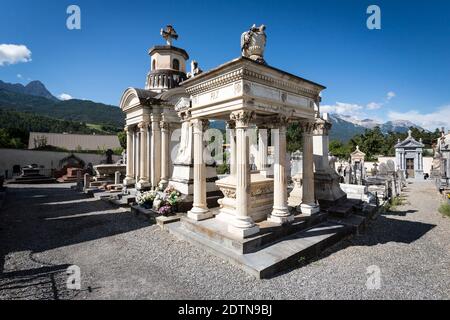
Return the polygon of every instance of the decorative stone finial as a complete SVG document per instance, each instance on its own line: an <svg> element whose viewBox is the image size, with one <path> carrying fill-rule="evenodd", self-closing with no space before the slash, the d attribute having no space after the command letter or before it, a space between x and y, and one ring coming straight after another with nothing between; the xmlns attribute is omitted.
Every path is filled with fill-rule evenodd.
<svg viewBox="0 0 450 320"><path fill-rule="evenodd" d="M412 138L412 131L410 130L408 130L408 138Z"/></svg>
<svg viewBox="0 0 450 320"><path fill-rule="evenodd" d="M191 73L190 71L187 75L188 78L194 77L199 74L203 72L199 67L198 62L194 60L192 60L191 65Z"/></svg>
<svg viewBox="0 0 450 320"><path fill-rule="evenodd" d="M267 38L265 33L265 29L266 29L265 25L261 25L260 27L256 27L254 24L249 31L243 33L241 37L241 46L242 56L249 58L257 62L262 64L266 64L264 57L264 52L266 44L266 40Z"/></svg>
<svg viewBox="0 0 450 320"><path fill-rule="evenodd" d="M178 35L172 25L167 25L165 30L163 29L161 29L161 35L166 41L167 45L172 46L173 40L177 40L178 39Z"/></svg>

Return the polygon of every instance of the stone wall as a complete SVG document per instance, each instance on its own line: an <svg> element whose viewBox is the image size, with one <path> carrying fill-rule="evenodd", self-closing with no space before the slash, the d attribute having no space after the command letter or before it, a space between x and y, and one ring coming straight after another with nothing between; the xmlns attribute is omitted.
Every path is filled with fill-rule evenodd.
<svg viewBox="0 0 450 320"><path fill-rule="evenodd" d="M59 161L72 153L67 152L39 151L33 150L11 149L0 149L0 175L4 175L6 170L8 170L8 178L11 178L14 165L19 165L22 167L31 164L36 164L43 167L43 170L58 169ZM105 155L81 153L74 153L74 155L82 159L86 164L91 163L95 165L99 164L106 159ZM122 157L113 155L113 162L117 162Z"/></svg>

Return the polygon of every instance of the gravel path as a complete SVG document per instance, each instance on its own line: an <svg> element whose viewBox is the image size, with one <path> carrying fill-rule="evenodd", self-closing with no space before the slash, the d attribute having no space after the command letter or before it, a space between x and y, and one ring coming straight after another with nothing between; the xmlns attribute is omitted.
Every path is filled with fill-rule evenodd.
<svg viewBox="0 0 450 320"><path fill-rule="evenodd" d="M104 202L86 198L62 185L26 186L10 186L6 202L0 214L0 299L258 299L450 299L450 219L442 217L437 211L439 198L430 182L409 184L406 194L408 203L398 208L399 211L380 216L363 235L344 241L324 252L323 257L302 267L282 274L268 280L256 280L239 269L184 242L135 217L124 209L115 208ZM73 291L66 288L66 268L75 264L81 268L82 291ZM368 291L366 268L372 265L379 266L381 273L381 289Z"/></svg>

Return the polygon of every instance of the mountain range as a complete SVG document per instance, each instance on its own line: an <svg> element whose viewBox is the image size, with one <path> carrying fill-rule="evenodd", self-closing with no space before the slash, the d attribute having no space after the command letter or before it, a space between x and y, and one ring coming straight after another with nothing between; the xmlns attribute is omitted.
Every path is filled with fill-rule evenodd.
<svg viewBox="0 0 450 320"><path fill-rule="evenodd" d="M50 93L42 82L38 81L33 81L25 86L21 84L12 84L4 82L0 80L0 109L31 113L56 119L63 120L111 126L118 128L122 128L125 122L125 116L118 107L90 101L74 99L63 101L58 99ZM372 129L378 125L383 133L394 132L405 132L411 127L422 128L409 121L389 121L385 123L379 123L371 119L358 120L350 116L335 114L330 114L329 119L333 125L330 135L330 140L339 140L346 142L356 135L361 134L367 129ZM213 121L210 126L221 130L225 130L225 123L221 121Z"/></svg>
<svg viewBox="0 0 450 320"><path fill-rule="evenodd" d="M330 135L330 140L340 140L344 142L348 141L355 135L364 133L366 129L372 129L378 126L383 134L386 134L390 132L394 132L405 133L412 127L424 130L424 129L408 120L402 120L390 121L383 123L381 123L371 119L366 119L360 120L348 115L342 115L331 113L329 115L329 119L333 125Z"/></svg>
<svg viewBox="0 0 450 320"><path fill-rule="evenodd" d="M34 81L25 86L18 84L11 84L0 81L0 109L38 115L48 117L55 119L86 123L99 125L110 126L118 128L123 128L125 121L125 117L122 111L118 107L86 100L73 99L64 101L59 100L46 89L45 85L38 81Z"/></svg>
<svg viewBox="0 0 450 320"><path fill-rule="evenodd" d="M21 84L13 84L4 82L0 80L0 89L15 93L43 97L53 101L60 101L50 93L42 82L38 81L31 81L25 86Z"/></svg>

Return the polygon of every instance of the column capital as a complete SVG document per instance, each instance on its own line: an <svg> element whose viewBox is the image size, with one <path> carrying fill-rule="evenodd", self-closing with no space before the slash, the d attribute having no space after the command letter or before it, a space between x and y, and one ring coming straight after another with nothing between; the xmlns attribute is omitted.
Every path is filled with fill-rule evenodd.
<svg viewBox="0 0 450 320"><path fill-rule="evenodd" d="M316 118L313 129L313 134L316 135L329 135L329 131L331 130L332 126L331 122L325 120L321 118Z"/></svg>
<svg viewBox="0 0 450 320"><path fill-rule="evenodd" d="M191 112L188 110L183 110L179 112L178 111L178 116L179 116L182 122L189 121L191 118Z"/></svg>
<svg viewBox="0 0 450 320"><path fill-rule="evenodd" d="M242 127L248 127L250 123L250 122L255 116L255 112L251 111L248 111L240 110L238 111L232 112L230 115L230 120L234 121L236 125L237 128Z"/></svg>
<svg viewBox="0 0 450 320"><path fill-rule="evenodd" d="M168 131L170 128L170 126L168 122L164 121L160 121L160 127L162 131Z"/></svg>
<svg viewBox="0 0 450 320"><path fill-rule="evenodd" d="M146 130L144 129L148 129L148 127L149 123L144 121L143 121L138 124L138 128L142 131Z"/></svg>
<svg viewBox="0 0 450 320"><path fill-rule="evenodd" d="M312 120L301 120L303 121L299 121L299 124L305 134L313 134L313 133L315 126L315 122Z"/></svg>

